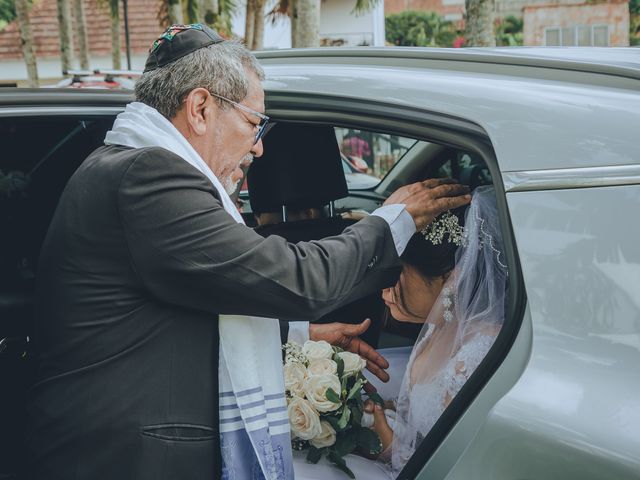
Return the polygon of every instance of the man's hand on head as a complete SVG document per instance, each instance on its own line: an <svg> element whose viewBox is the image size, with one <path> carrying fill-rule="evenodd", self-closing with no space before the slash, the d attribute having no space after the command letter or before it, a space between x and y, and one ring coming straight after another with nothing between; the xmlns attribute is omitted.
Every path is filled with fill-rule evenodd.
<svg viewBox="0 0 640 480"><path fill-rule="evenodd" d="M397 190L385 201L384 205L399 204L405 204L407 212L411 215L418 231L424 228L440 214L448 210L454 209L470 203L471 199L469 187L457 183L451 179L430 179L401 187Z"/></svg>
<svg viewBox="0 0 640 480"><path fill-rule="evenodd" d="M370 319L366 319L358 324L333 323L323 324L309 324L309 331L310 340L317 341L324 340L332 345L337 346L345 350L359 355L366 360L367 369L382 381L387 383L389 376L385 371L389 366L387 360L368 344L359 338L369 327L371 323Z"/></svg>

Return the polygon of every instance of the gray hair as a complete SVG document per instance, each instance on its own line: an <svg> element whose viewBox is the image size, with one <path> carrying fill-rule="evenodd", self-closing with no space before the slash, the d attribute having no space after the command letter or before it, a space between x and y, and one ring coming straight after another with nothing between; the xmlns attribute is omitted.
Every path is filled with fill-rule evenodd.
<svg viewBox="0 0 640 480"><path fill-rule="evenodd" d="M196 88L203 88L234 101L241 102L248 94L249 80L247 76L247 70L256 74L259 80L265 80L264 71L253 54L238 41L230 40L199 49L165 66L143 74L135 84L135 99L154 108L169 120L175 117L188 93ZM216 99L223 110L228 107L227 103L220 99Z"/></svg>

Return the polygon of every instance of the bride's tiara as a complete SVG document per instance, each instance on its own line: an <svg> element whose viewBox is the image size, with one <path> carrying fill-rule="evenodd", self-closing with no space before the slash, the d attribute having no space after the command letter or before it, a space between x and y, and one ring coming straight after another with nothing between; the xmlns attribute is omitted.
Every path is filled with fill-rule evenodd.
<svg viewBox="0 0 640 480"><path fill-rule="evenodd" d="M442 244L446 237L449 243L453 243L457 246L462 246L465 242L465 234L464 227L459 222L459 218L447 210L419 232L424 235L425 239L436 245Z"/></svg>

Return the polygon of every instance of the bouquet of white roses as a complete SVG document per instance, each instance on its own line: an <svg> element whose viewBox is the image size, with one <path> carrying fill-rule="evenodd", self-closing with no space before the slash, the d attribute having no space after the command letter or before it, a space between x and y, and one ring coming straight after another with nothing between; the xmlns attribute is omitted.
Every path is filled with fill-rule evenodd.
<svg viewBox="0 0 640 480"><path fill-rule="evenodd" d="M308 449L307 461L317 463L324 454L332 462L351 477L356 478L347 466L343 457L358 448L370 454L380 453L382 447L378 435L372 430L361 425L364 405L362 388L367 381L361 372L367 363L358 355L332 346L324 341L308 341L302 346L293 342L285 343L284 375L289 417L292 433L293 448L300 450ZM376 394L364 394L380 404L383 400Z"/></svg>

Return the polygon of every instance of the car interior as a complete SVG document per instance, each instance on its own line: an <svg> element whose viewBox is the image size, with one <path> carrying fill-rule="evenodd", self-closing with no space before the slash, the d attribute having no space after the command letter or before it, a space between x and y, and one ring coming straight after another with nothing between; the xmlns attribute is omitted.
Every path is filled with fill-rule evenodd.
<svg viewBox="0 0 640 480"><path fill-rule="evenodd" d="M492 183L490 172L483 159L476 154L453 147L399 136L391 133L362 130L348 126L279 122L265 139L265 158L255 159L247 175L258 177L270 161L274 165L263 179L279 188L266 193L280 217L274 225L258 226L252 207L251 183L257 191L261 188L249 181L249 189L240 191L238 200L245 220L262 235L280 235L292 241L308 241L338 234L352 223L375 210L399 186L429 178L452 177L473 188ZM100 146L114 118L108 117L0 118L0 140L4 148L0 161L0 341L0 377L3 383L0 398L0 478L15 478L24 459L19 440L23 430L25 398L34 366L32 350L32 307L39 252L58 201L68 179L91 151ZM372 318L373 327L365 339L378 348L412 346L421 325L396 322L385 310L378 292L329 314L319 321L359 322L365 318ZM287 218L289 212L303 206L314 206L322 211L320 218L297 220Z"/></svg>

